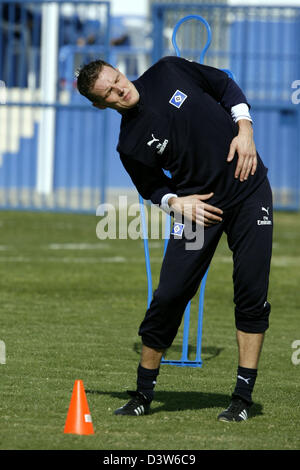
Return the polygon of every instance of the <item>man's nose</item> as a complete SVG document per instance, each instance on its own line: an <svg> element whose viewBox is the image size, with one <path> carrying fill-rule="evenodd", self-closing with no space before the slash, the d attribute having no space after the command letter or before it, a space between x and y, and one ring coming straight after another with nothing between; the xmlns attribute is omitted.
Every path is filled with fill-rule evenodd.
<svg viewBox="0 0 300 470"><path fill-rule="evenodd" d="M124 88L117 85L115 87L116 92L120 95L118 96L122 96L124 93Z"/></svg>

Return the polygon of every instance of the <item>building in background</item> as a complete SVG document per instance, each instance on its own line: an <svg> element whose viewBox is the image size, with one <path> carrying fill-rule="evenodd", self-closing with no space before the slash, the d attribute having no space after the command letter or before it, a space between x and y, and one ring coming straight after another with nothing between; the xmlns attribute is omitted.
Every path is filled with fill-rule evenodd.
<svg viewBox="0 0 300 470"><path fill-rule="evenodd" d="M163 35L165 55L169 54L174 55L174 49L172 43L172 36L174 27L178 20L186 15L199 14L199 9L203 4L209 8L201 8L201 14L213 27L213 39L209 49L210 59L210 65L212 65L224 68L228 68L228 62L216 56L215 52L224 46L228 36L228 26L224 18L224 13L220 8L214 9L213 5L225 5L229 2L226 0L180 0L175 2L171 0L149 0L149 14L153 16L153 6L163 4L171 8L165 10L163 22L164 22ZM204 25L196 21L192 20L187 23L183 24L177 34L176 38L179 49L182 51L182 56L191 59L199 61L201 51L204 47L207 41L208 36ZM154 60L158 59L159 51L156 55L154 50ZM176 8L171 7L176 4ZM188 6L188 10L184 8Z"/></svg>
<svg viewBox="0 0 300 470"><path fill-rule="evenodd" d="M193 4L198 5L202 3L203 4L207 4L211 5L216 4L224 4L228 3L228 0L174 0L148 0L149 2L150 7L154 4Z"/></svg>
<svg viewBox="0 0 300 470"><path fill-rule="evenodd" d="M171 40L174 27L181 18L194 13L203 16L211 26L212 42L205 56L204 63L233 71L235 79L244 91L252 106L257 147L267 165L274 194L275 208L300 209L300 106L292 103L292 83L300 78L300 7L263 7L256 5L245 7L245 2L198 1L149 1L145 10L132 13L127 2L128 14L111 14L111 3L98 1L90 2L80 1L55 4L46 0L17 2L0 0L0 206L7 208L56 209L94 212L99 202L112 201L116 194L137 194L129 177L123 169L116 151L120 120L120 116L112 111L98 112L76 90L76 69L82 64L101 57L118 67L132 79L143 73L153 62L166 55L176 55ZM207 33L203 24L192 19L181 26L176 37L181 56L199 61L201 51L207 40Z"/></svg>

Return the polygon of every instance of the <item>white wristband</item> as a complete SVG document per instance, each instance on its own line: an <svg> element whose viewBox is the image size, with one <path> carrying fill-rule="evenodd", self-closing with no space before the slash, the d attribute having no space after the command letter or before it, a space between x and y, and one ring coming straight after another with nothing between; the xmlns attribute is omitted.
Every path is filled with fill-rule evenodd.
<svg viewBox="0 0 300 470"><path fill-rule="evenodd" d="M250 115L248 105L245 103L241 103L237 105L236 105L231 108L231 114L234 121L235 122L237 122L242 119L248 120L252 122L252 119Z"/></svg>
<svg viewBox="0 0 300 470"><path fill-rule="evenodd" d="M161 200L160 208L167 213L170 214L171 209L169 205L168 204L169 199L172 197L178 197L177 195L172 193L168 193L163 196Z"/></svg>

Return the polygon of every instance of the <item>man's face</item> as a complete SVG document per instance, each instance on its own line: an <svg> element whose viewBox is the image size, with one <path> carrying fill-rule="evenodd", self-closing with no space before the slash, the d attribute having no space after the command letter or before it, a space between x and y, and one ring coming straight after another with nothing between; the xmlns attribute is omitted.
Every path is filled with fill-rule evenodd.
<svg viewBox="0 0 300 470"><path fill-rule="evenodd" d="M112 68L108 66L104 66L97 79L91 92L97 97L92 104L101 109L108 107L120 111L132 108L139 102L139 94L133 83L128 80L126 76L117 69Z"/></svg>

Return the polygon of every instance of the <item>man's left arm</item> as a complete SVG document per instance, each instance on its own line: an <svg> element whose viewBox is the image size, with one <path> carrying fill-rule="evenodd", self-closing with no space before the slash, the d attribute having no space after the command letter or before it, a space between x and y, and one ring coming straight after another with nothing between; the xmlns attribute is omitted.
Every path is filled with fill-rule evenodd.
<svg viewBox="0 0 300 470"><path fill-rule="evenodd" d="M221 106L225 108L227 112L231 113L232 118L237 124L239 128L238 135L232 140L227 160L228 162L232 161L236 151L238 155L238 160L235 172L235 177L243 181L256 172L257 160L256 149L253 137L252 119L249 113L250 106L244 93L234 80L230 78L226 72L215 68L182 59L180 63L182 67L187 67L195 80L204 90L219 102Z"/></svg>
<svg viewBox="0 0 300 470"><path fill-rule="evenodd" d="M235 81L228 77L227 85L224 89L220 103L225 109L230 110L233 120L237 123L239 130L237 136L232 140L227 158L228 163L233 160L235 153L238 155L238 159L235 171L235 178L240 180L242 182L248 179L249 175L254 175L257 167L257 155L255 143L253 137L253 133L252 120L249 111L250 107L244 94Z"/></svg>

